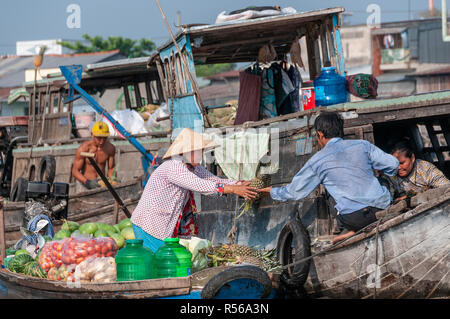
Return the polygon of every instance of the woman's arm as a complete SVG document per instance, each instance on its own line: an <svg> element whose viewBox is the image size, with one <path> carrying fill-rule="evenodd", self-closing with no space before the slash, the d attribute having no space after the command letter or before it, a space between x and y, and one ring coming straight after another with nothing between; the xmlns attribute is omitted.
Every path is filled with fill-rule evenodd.
<svg viewBox="0 0 450 319"><path fill-rule="evenodd" d="M238 183L237 182L233 180L229 179L223 179L215 175L210 172L204 167L200 165L199 165L195 167L194 173L198 176L203 179L212 181L226 185L230 185Z"/></svg>

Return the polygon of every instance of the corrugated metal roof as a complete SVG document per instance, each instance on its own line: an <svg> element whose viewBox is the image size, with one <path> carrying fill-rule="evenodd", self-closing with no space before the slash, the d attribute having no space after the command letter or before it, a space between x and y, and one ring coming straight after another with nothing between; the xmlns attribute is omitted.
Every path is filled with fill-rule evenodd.
<svg viewBox="0 0 450 319"><path fill-rule="evenodd" d="M34 69L34 56L10 56L5 58L0 58L0 87L21 87L25 80L25 70L30 69ZM112 51L91 53L90 53L55 55L45 55L41 68L44 69L57 68L61 65L81 64L85 67L89 64L91 64L107 60L118 59L125 57L117 50Z"/></svg>

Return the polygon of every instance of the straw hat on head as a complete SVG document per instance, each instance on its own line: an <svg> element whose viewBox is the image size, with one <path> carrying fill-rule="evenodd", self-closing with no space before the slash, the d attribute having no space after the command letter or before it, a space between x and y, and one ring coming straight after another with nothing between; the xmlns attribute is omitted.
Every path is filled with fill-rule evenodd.
<svg viewBox="0 0 450 319"><path fill-rule="evenodd" d="M169 148L163 157L164 160L170 157L194 151L212 149L220 145L207 138L203 134L195 132L191 129L185 127L179 134Z"/></svg>

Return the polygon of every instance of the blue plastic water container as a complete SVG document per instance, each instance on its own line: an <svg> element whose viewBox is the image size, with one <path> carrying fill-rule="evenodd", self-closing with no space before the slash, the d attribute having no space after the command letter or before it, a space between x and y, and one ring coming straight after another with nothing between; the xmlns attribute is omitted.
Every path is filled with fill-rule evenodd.
<svg viewBox="0 0 450 319"><path fill-rule="evenodd" d="M341 103L348 102L348 94L346 90L346 78L336 73L335 67L323 67L320 75L313 81L314 85L315 93L315 106L326 106Z"/></svg>

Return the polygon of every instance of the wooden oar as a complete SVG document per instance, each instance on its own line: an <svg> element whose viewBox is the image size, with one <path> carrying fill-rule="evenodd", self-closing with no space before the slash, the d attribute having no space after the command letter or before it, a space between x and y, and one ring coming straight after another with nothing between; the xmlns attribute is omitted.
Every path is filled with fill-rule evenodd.
<svg viewBox="0 0 450 319"><path fill-rule="evenodd" d="M94 153L85 152L81 152L81 156L87 157L91 164L95 169L100 177L107 187L113 196L128 218L130 218L131 214L121 199L108 180L101 170L98 166L94 159L95 155Z"/></svg>

